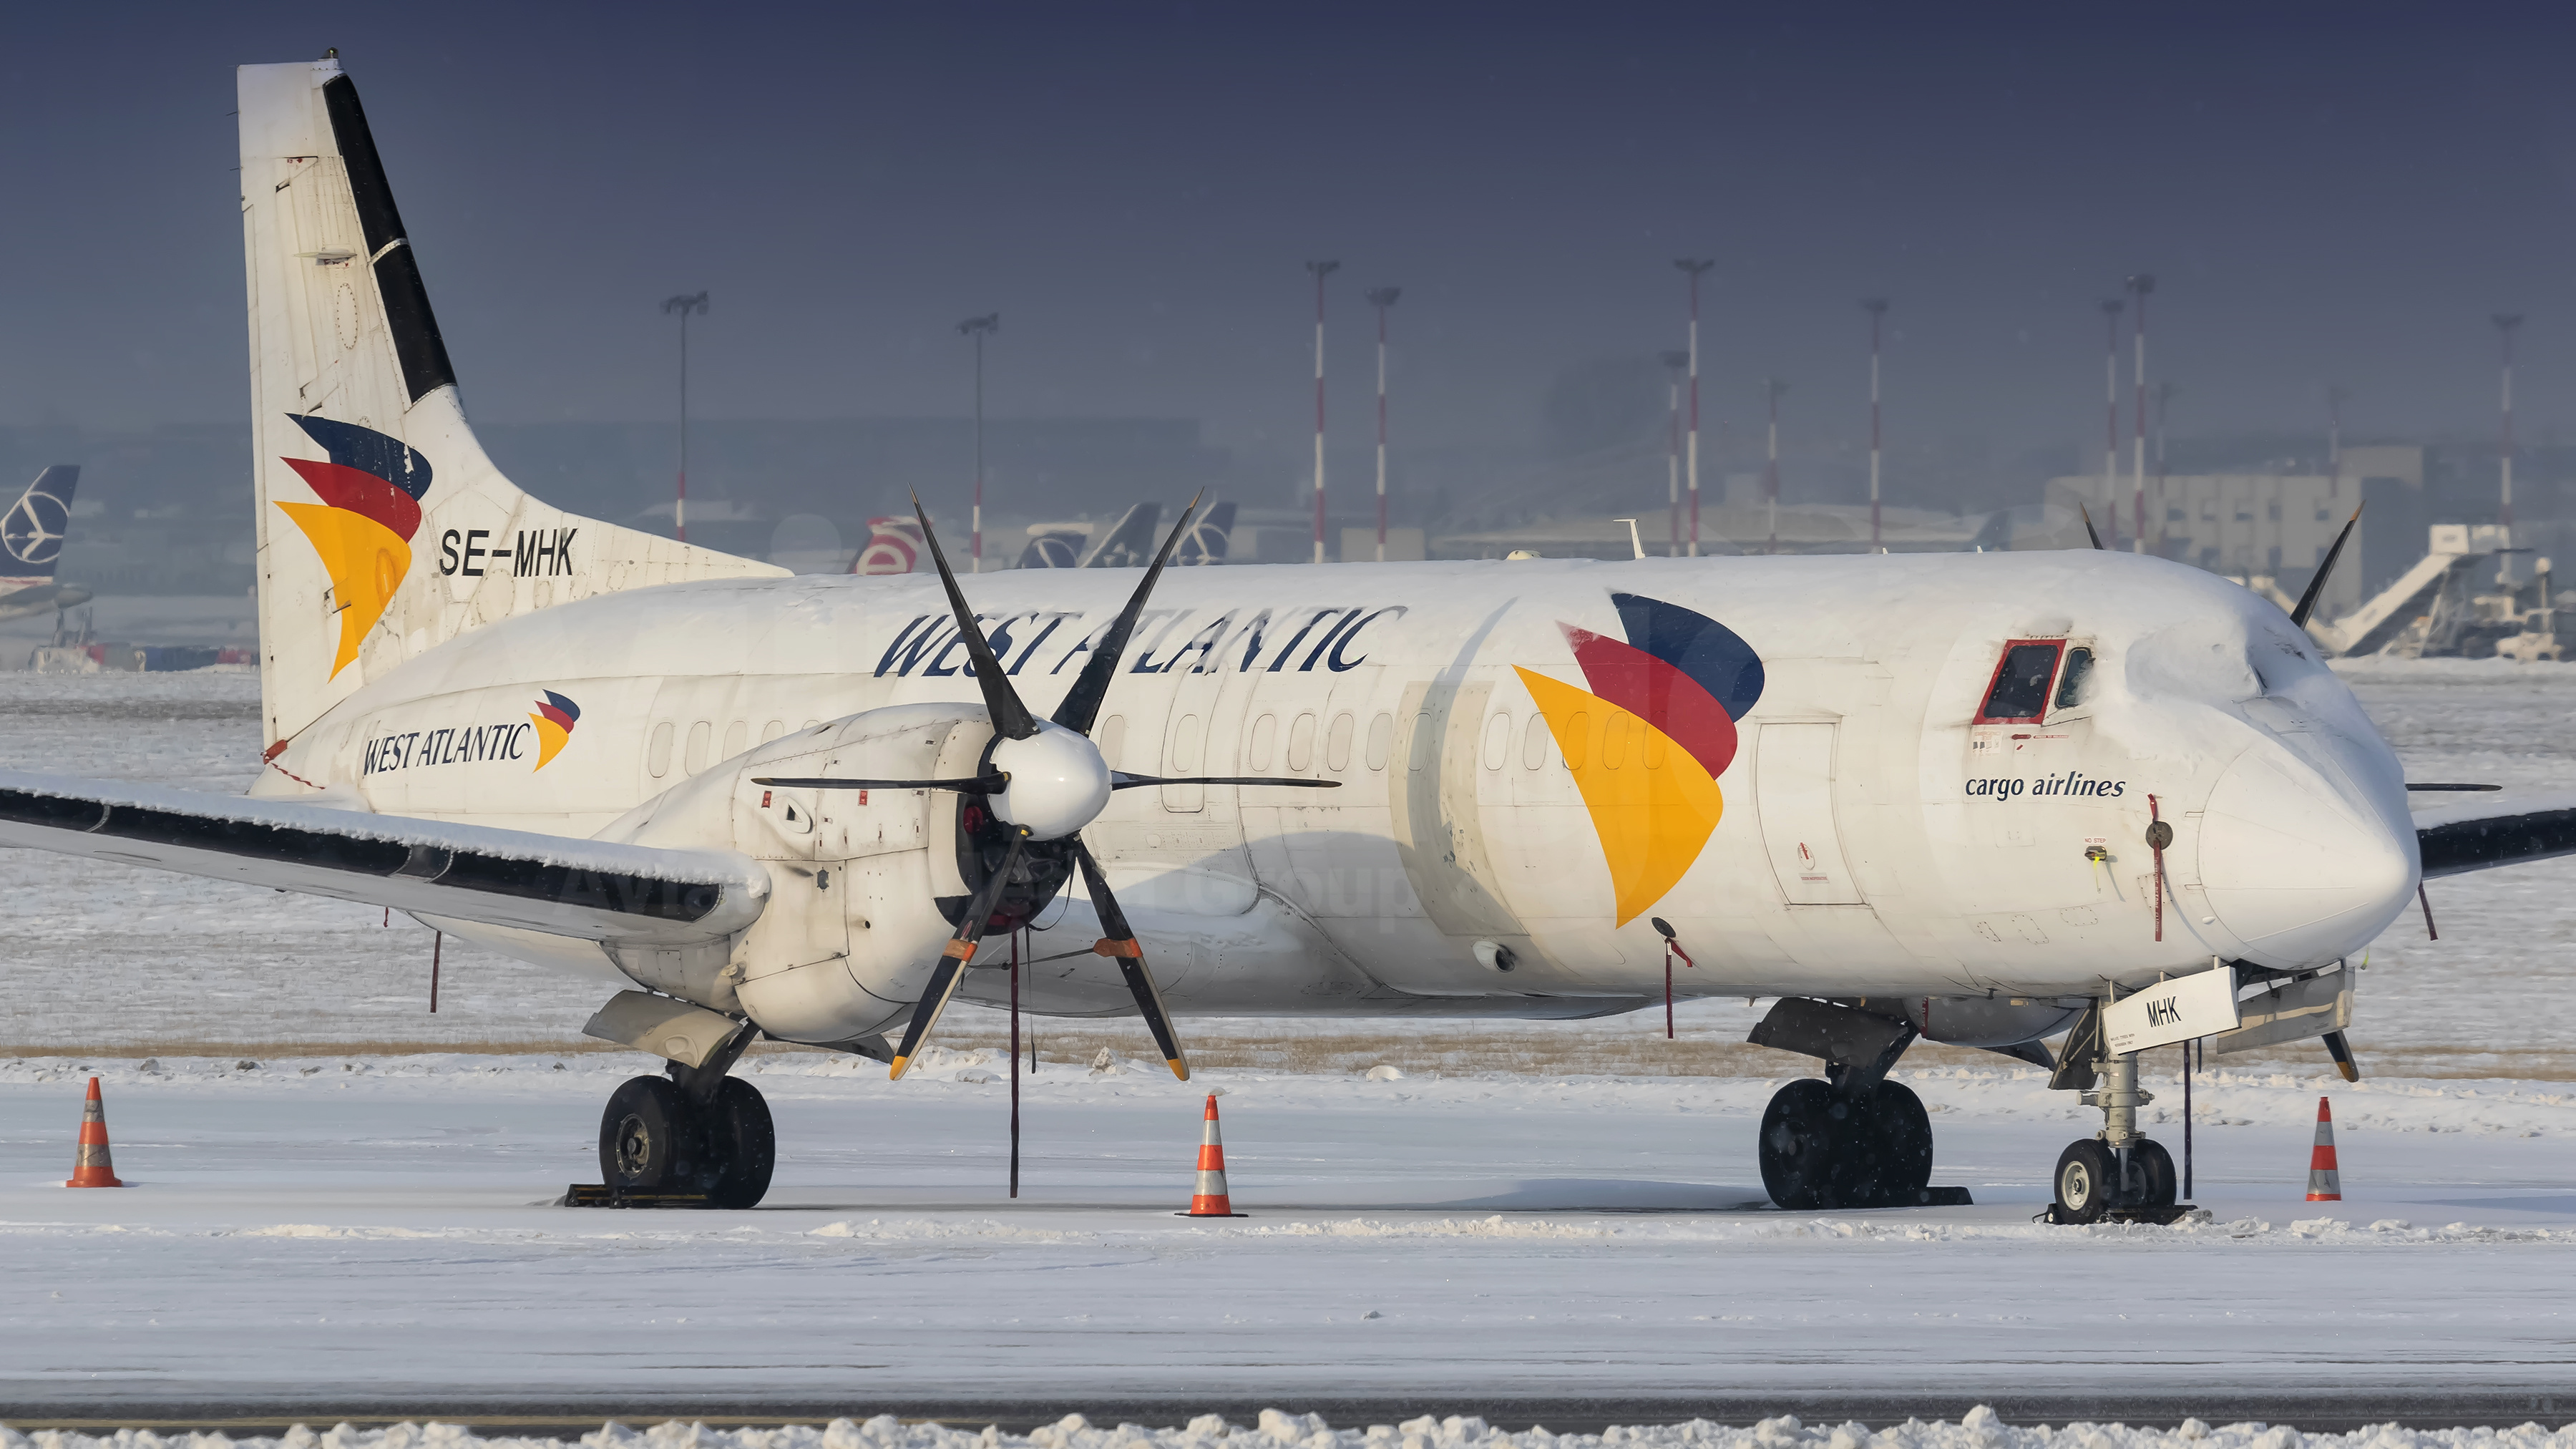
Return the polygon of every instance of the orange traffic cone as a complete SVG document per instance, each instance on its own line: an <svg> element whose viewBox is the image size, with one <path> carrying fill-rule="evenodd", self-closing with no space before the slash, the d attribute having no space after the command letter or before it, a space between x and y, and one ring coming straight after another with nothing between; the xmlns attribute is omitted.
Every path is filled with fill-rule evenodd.
<svg viewBox="0 0 2576 1449"><path fill-rule="evenodd" d="M71 1188L120 1187L125 1185L113 1173L99 1077L91 1076L78 1136L78 1146L74 1176L64 1185Z"/></svg>
<svg viewBox="0 0 2576 1449"><path fill-rule="evenodd" d="M1226 1180L1216 1095L1212 1091L1206 1099L1202 1145L1199 1152L1196 1183L1191 1206L1185 1217L1233 1217L1246 1216L1232 1211Z"/></svg>
<svg viewBox="0 0 2576 1449"><path fill-rule="evenodd" d="M2329 1099L2321 1096L2319 1104L2307 1195L2307 1201L2340 1201L2339 1174Z"/></svg>

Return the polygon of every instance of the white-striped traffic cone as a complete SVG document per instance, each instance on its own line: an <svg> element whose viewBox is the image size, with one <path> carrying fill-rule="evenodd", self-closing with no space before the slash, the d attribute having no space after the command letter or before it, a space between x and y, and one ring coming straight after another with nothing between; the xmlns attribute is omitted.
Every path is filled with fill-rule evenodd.
<svg viewBox="0 0 2576 1449"><path fill-rule="evenodd" d="M74 1175L64 1186L73 1188L124 1187L113 1171L99 1078L91 1076L78 1135L78 1145Z"/></svg>
<svg viewBox="0 0 2576 1449"><path fill-rule="evenodd" d="M2307 1195L2307 1201L2340 1201L2339 1173L2329 1098L2320 1096Z"/></svg>
<svg viewBox="0 0 2576 1449"><path fill-rule="evenodd" d="M1191 1206L1186 1217L1244 1217L1232 1209L1226 1180L1216 1095L1212 1091L1206 1099L1202 1143L1199 1150L1195 1188Z"/></svg>

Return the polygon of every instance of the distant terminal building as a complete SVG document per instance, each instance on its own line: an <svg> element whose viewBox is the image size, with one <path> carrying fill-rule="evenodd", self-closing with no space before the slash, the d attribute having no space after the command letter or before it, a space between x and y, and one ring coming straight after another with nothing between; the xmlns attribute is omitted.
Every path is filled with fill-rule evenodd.
<svg viewBox="0 0 2576 1449"><path fill-rule="evenodd" d="M2319 601L2319 614L2328 620L2351 611L2423 556L2427 522L2423 448L2409 445L2347 448L2339 472L2223 472L2149 477L2144 490L2146 551L2295 597L2303 592L2356 506L2368 501L2362 520ZM2138 529L2134 479L2123 471L2106 508L2104 479L2100 474L2058 477L2047 483L2043 500L2053 506L2088 509L2107 544L2127 550Z"/></svg>

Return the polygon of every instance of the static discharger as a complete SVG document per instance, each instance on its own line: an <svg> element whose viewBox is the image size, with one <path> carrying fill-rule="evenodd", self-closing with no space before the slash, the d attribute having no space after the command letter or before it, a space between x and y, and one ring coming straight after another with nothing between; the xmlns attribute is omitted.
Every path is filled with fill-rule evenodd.
<svg viewBox="0 0 2576 1449"><path fill-rule="evenodd" d="M1226 1179L1216 1094L1211 1091L1206 1099L1202 1143L1199 1150L1195 1188L1190 1209L1182 1217L1245 1217L1232 1209Z"/></svg>
<svg viewBox="0 0 2576 1449"><path fill-rule="evenodd" d="M2340 1201L2339 1172L2329 1098L2320 1096L2307 1192L2307 1201Z"/></svg>
<svg viewBox="0 0 2576 1449"><path fill-rule="evenodd" d="M94 1075L90 1078L79 1131L75 1171L65 1186L71 1188L114 1188L126 1185L113 1172L108 1133L104 1118L100 1079Z"/></svg>

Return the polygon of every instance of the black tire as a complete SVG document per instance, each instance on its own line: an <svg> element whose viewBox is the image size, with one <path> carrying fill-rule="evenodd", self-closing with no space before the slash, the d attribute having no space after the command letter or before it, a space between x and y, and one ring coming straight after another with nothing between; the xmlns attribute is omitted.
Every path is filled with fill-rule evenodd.
<svg viewBox="0 0 2576 1449"><path fill-rule="evenodd" d="M2099 1221L2113 1204L2116 1192L2116 1163L2110 1150L2097 1139L2084 1139L2068 1145L2059 1158L2054 1176L2056 1216L2063 1222L2090 1223Z"/></svg>
<svg viewBox="0 0 2576 1449"><path fill-rule="evenodd" d="M1848 1104L1825 1081L1809 1078L1791 1082L1776 1093L1767 1106L1759 1129L1758 1158L1766 1192L1780 1208L1802 1211L1846 1205L1844 1175L1847 1154L1843 1145L1853 1118Z"/></svg>
<svg viewBox="0 0 2576 1449"><path fill-rule="evenodd" d="M676 1086L664 1076L640 1076L624 1082L611 1097L603 1116L599 1138L599 1157L603 1180L611 1189L659 1192L681 1188L683 1175L694 1166L692 1123L685 1099Z"/></svg>
<svg viewBox="0 0 2576 1449"><path fill-rule="evenodd" d="M2139 1205L2154 1207L2173 1206L2179 1198L2177 1172L2171 1156L2161 1144L2142 1138L2131 1149L2132 1181L2142 1189Z"/></svg>
<svg viewBox="0 0 2576 1449"><path fill-rule="evenodd" d="M717 1208L746 1209L759 1204L768 1189L775 1163L775 1134L771 1115L761 1094L749 1082L729 1076L721 1083L716 1100L706 1113L709 1206Z"/></svg>
<svg viewBox="0 0 2576 1449"><path fill-rule="evenodd" d="M1934 1146L1932 1128L1918 1095L1901 1083L1886 1081L1861 1106L1845 1144L1847 1192L1842 1206L1912 1206L1919 1202L1933 1167Z"/></svg>

